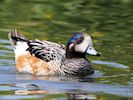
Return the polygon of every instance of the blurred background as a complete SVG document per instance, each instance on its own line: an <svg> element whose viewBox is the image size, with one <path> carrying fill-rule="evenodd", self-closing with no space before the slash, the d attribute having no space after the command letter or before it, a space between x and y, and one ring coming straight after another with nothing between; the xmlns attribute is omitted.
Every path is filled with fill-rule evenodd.
<svg viewBox="0 0 133 100"><path fill-rule="evenodd" d="M85 95L84 98L90 98L89 100L95 99L98 100L119 100L123 99L127 100L133 99L133 42L133 0L0 0L0 99L28 99L37 100L40 98L46 100L58 100L74 98L74 93L79 94ZM36 39L54 41L54 42L66 44L68 39L76 32L85 32L93 37L94 41L95 48L101 53L101 57L97 57L87 56L87 57L94 65L96 72L94 76L88 79L88 78L73 77L69 78L63 77L49 77L43 76L43 77L24 76L15 72L15 68L14 53L8 39L7 35L9 31L14 28L16 28L30 39ZM12 84L19 84L21 83L25 84L29 83L33 83L46 87L38 94L38 92L33 91L28 94L28 93L24 96L22 95L23 91L18 95L15 91L21 88L27 89L26 85L23 87L12 87ZM74 82L76 81L78 85L75 93L75 89L72 83L70 87L67 85ZM65 88L62 88L55 85L61 84ZM47 83L52 84L51 87L47 86ZM104 90L105 85L108 89ZM54 92L50 91L55 88ZM86 88L82 87L86 84ZM99 86L102 88L98 90Z"/></svg>

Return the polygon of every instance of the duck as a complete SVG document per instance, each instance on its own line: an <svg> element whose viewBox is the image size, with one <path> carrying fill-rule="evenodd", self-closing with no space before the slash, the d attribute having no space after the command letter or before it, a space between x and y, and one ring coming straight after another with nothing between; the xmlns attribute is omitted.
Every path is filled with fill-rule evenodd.
<svg viewBox="0 0 133 100"><path fill-rule="evenodd" d="M35 75L65 75L80 75L84 76L89 75L94 73L94 69L91 63L86 57L87 53L89 55L100 56L100 54L95 50L93 46L93 42L91 37L89 34L81 32L75 32L73 36L69 39L66 45L53 42L47 40L43 40L43 41L37 39L33 40L28 39L16 29L12 29L8 34L8 37L11 44L13 48L15 54L16 70L17 72L21 73L25 73Z"/></svg>

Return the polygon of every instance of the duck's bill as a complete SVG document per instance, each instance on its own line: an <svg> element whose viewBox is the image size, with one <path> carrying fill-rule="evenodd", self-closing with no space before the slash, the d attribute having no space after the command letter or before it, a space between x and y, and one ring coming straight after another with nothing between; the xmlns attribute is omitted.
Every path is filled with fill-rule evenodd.
<svg viewBox="0 0 133 100"><path fill-rule="evenodd" d="M100 54L92 47L88 47L86 51L87 54L96 56L100 56Z"/></svg>

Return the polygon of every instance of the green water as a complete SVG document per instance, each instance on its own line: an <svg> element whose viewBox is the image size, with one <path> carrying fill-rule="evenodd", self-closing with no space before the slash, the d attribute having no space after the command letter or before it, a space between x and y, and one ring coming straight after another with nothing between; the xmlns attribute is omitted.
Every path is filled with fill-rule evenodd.
<svg viewBox="0 0 133 100"><path fill-rule="evenodd" d="M81 94L90 100L133 100L133 27L133 1L131 0L67 0L1 0L0 3L0 99L3 100L11 99L14 100L18 99L23 100L36 100L40 99L47 100L66 100L71 97L70 95L74 94L76 95ZM66 44L68 39L76 32L85 32L92 35L94 40L95 48L101 53L101 57L97 57L87 56L87 57L94 65L96 72L93 77L89 78L73 77L59 77L47 76L35 77L31 75L25 75L19 74L15 72L15 68L14 53L10 44L7 37L8 32L14 28L16 28L30 39L34 39L37 38L43 40L47 40L56 42ZM26 84L36 84L40 89L33 89L29 90Z"/></svg>

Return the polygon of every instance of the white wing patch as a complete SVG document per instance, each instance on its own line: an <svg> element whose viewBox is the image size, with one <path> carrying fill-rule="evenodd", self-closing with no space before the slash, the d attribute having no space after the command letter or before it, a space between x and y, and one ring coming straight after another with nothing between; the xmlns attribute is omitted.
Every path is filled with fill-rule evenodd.
<svg viewBox="0 0 133 100"><path fill-rule="evenodd" d="M14 50L15 54L16 57L24 55L29 53L29 52L25 50L29 47L27 44L27 42L18 41L16 45Z"/></svg>

